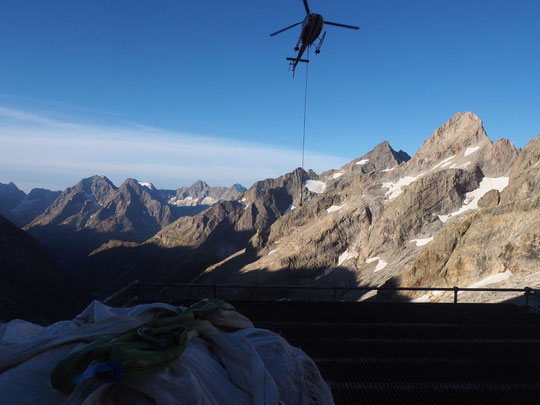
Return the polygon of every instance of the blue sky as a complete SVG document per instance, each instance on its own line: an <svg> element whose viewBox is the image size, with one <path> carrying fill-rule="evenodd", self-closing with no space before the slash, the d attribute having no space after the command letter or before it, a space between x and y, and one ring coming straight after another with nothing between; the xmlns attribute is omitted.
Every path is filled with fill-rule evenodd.
<svg viewBox="0 0 540 405"><path fill-rule="evenodd" d="M247 1L56 1L3 1L0 28L0 182L13 181L27 191L35 185L62 190L85 176L102 173L118 183L131 176L163 188L176 188L201 178L216 186L240 182L247 186L264 177L275 177L300 165L305 66L301 66L293 81L283 57L292 55L299 32L299 26L272 38L268 34L302 19L304 11L301 0ZM509 138L520 148L540 132L540 4L537 0L505 1L418 0L402 1L310 1L310 8L330 21L360 25L359 32L329 26L321 55L311 57L308 97L307 150L306 166L320 172L359 157L386 139L395 148L414 154L424 140L456 112L471 110L481 117L490 139Z"/></svg>

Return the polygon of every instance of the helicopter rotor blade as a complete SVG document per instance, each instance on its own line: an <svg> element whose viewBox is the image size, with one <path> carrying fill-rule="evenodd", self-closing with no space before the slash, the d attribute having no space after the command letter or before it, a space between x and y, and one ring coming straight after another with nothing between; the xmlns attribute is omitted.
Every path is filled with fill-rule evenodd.
<svg viewBox="0 0 540 405"><path fill-rule="evenodd" d="M309 6L307 2L307 0L303 0L303 1L305 8L307 14L310 14L310 11Z"/></svg>
<svg viewBox="0 0 540 405"><path fill-rule="evenodd" d="M358 30L359 28L358 26L354 26L342 24L330 22L328 21L324 21L324 24L327 25L331 25L345 28L354 29Z"/></svg>
<svg viewBox="0 0 540 405"><path fill-rule="evenodd" d="M298 25L302 23L304 21L301 21L285 28L275 32L271 34L270 35L270 36L274 36L285 31Z"/></svg>

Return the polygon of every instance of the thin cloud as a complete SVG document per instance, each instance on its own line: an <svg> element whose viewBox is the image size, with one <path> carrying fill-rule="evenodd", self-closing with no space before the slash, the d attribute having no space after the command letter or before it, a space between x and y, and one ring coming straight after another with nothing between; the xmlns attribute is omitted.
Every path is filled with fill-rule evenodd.
<svg viewBox="0 0 540 405"><path fill-rule="evenodd" d="M159 188L175 188L189 184L198 179L202 179L214 185L227 185L238 183L248 186L261 179L279 176L298 167L300 162L300 151L257 143L185 133L168 131L136 124L121 126L103 126L60 121L10 108L0 106L0 182L11 181L33 187L64 188L73 184L82 178L95 174L104 174L117 184L129 177L152 182ZM314 152L306 152L306 165L319 172L345 164L345 158Z"/></svg>

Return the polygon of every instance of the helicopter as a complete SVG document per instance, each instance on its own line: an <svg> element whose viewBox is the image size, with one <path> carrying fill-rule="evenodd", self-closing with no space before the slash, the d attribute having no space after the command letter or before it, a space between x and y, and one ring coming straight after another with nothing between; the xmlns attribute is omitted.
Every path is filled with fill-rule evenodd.
<svg viewBox="0 0 540 405"><path fill-rule="evenodd" d="M303 0L304 5L306 12L306 17L301 21L292 25L270 34L270 36L274 36L298 25L302 24L302 30L294 50L298 53L296 57L287 57L286 60L290 61L290 66L292 66L293 76L294 77L296 67L299 62L309 63L309 59L302 59L302 57L307 48L311 46L317 39L321 33L324 25L329 25L358 30L359 26L354 26L325 21L320 14L311 13L307 0ZM325 39L326 30L320 38L315 50L316 55L320 53L320 49Z"/></svg>

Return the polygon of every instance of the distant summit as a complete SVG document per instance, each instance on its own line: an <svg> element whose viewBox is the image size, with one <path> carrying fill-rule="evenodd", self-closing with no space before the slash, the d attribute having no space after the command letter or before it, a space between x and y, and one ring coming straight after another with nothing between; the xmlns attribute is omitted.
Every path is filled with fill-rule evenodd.
<svg viewBox="0 0 540 405"><path fill-rule="evenodd" d="M183 187L178 189L173 197L168 200L168 203L177 206L195 206L204 205L209 206L221 201L233 200L246 190L242 185L236 184L230 187L210 187L206 182L199 180L188 187Z"/></svg>
<svg viewBox="0 0 540 405"><path fill-rule="evenodd" d="M17 188L15 184L11 182L7 184L0 183L0 214L18 226L22 227L30 222L44 211L61 193L60 191L52 191L40 188L33 188L28 195Z"/></svg>

